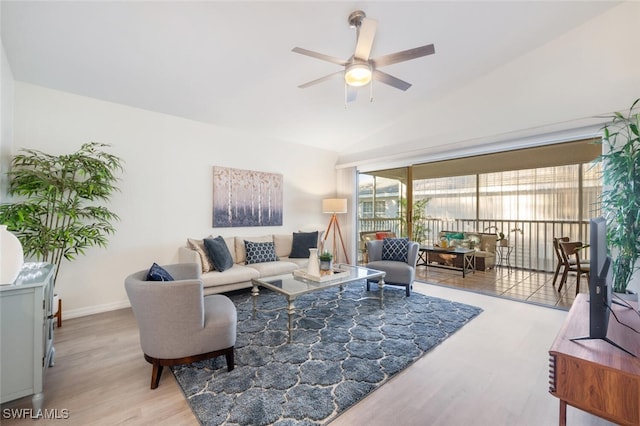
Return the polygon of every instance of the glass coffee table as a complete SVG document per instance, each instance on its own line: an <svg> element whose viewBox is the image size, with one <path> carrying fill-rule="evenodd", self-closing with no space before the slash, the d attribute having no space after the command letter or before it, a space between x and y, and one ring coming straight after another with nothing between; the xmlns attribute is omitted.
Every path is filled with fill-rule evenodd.
<svg viewBox="0 0 640 426"><path fill-rule="evenodd" d="M327 281L316 281L304 277L304 273L298 276L294 273L262 278L252 279L253 316L255 319L256 309L256 301L259 294L259 287L267 288L286 297L288 304L287 310L288 316L288 342L290 343L292 339L292 327L293 317L295 310L294 302L297 297L305 294L320 291L339 286L342 290L345 284L361 280L374 279L378 279L380 307L383 308L383 292L385 272L358 266L340 264L335 267L341 272L333 278L323 278Z"/></svg>

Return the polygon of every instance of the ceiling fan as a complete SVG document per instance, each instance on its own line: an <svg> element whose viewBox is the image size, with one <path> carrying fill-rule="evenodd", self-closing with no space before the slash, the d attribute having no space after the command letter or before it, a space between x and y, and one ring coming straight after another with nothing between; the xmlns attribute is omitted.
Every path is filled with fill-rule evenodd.
<svg viewBox="0 0 640 426"><path fill-rule="evenodd" d="M336 64L344 67L344 69L297 86L302 89L323 82L340 75L344 75L345 85L345 102L355 101L357 94L357 88L367 85L373 79L403 91L407 90L412 84L379 70L381 67L430 55L435 53L434 45L430 44L374 58L370 58L371 51L377 27L377 21L366 17L365 11L357 10L349 14L348 21L350 26L356 29L356 44L354 53L349 59L345 60L295 46L291 51Z"/></svg>

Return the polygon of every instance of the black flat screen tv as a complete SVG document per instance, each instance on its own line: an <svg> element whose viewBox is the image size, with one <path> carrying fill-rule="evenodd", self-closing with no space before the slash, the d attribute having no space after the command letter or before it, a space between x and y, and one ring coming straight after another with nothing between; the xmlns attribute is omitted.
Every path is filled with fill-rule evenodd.
<svg viewBox="0 0 640 426"><path fill-rule="evenodd" d="M606 220L602 217L590 219L590 276L589 280L590 306L590 337L595 338L602 338L606 337L609 317L609 309L612 299L612 263L611 258L607 253L606 228Z"/></svg>
<svg viewBox="0 0 640 426"><path fill-rule="evenodd" d="M607 337L607 332L612 301L613 273L613 268L612 259L608 254L607 248L606 227L606 220L602 217L590 219L590 232L589 253L590 257L589 292L589 336L570 339L575 341L597 339L603 340L633 356L635 355L614 342Z"/></svg>

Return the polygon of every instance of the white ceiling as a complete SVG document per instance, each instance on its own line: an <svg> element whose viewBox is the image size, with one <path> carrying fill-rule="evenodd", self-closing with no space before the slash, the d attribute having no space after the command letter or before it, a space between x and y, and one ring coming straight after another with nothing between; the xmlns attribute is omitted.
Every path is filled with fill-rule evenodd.
<svg viewBox="0 0 640 426"><path fill-rule="evenodd" d="M1 11L3 44L15 79L55 89L245 131L258 136L321 147L338 152L352 150L361 141L399 120L408 112L478 78L565 33L617 4L613 2L526 1L370 2L188 2L109 2L3 1ZM353 53L356 33L347 23L349 13L360 8L379 23L371 57L433 43L437 54L386 67L382 70L413 84L406 93L378 83L374 87L374 102L370 104L368 87L360 89L357 101L344 107L344 85L339 78L302 90L297 85L339 70L339 66L290 52L296 46L346 59Z"/></svg>

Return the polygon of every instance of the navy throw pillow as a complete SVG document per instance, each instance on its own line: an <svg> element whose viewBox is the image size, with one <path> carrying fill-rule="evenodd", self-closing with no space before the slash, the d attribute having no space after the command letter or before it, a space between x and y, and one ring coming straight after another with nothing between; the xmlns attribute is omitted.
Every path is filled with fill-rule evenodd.
<svg viewBox="0 0 640 426"><path fill-rule="evenodd" d="M382 260L398 261L407 262L408 254L408 238L384 238L382 245Z"/></svg>
<svg viewBox="0 0 640 426"><path fill-rule="evenodd" d="M222 272L233 267L233 259L229 250L222 236L219 236L215 238L205 238L203 241L208 255L217 271Z"/></svg>
<svg viewBox="0 0 640 426"><path fill-rule="evenodd" d="M275 246L273 242L255 242L244 240L245 247L246 253L246 264L250 264L268 262L273 262L279 260L276 254L275 250Z"/></svg>
<svg viewBox="0 0 640 426"><path fill-rule="evenodd" d="M310 254L309 249L312 248L317 248L318 234L318 230L313 232L303 232L293 233L293 237L291 253L288 258L309 258Z"/></svg>
<svg viewBox="0 0 640 426"><path fill-rule="evenodd" d="M148 281L174 281L174 278L163 268L156 263L154 263L149 270L146 279Z"/></svg>

